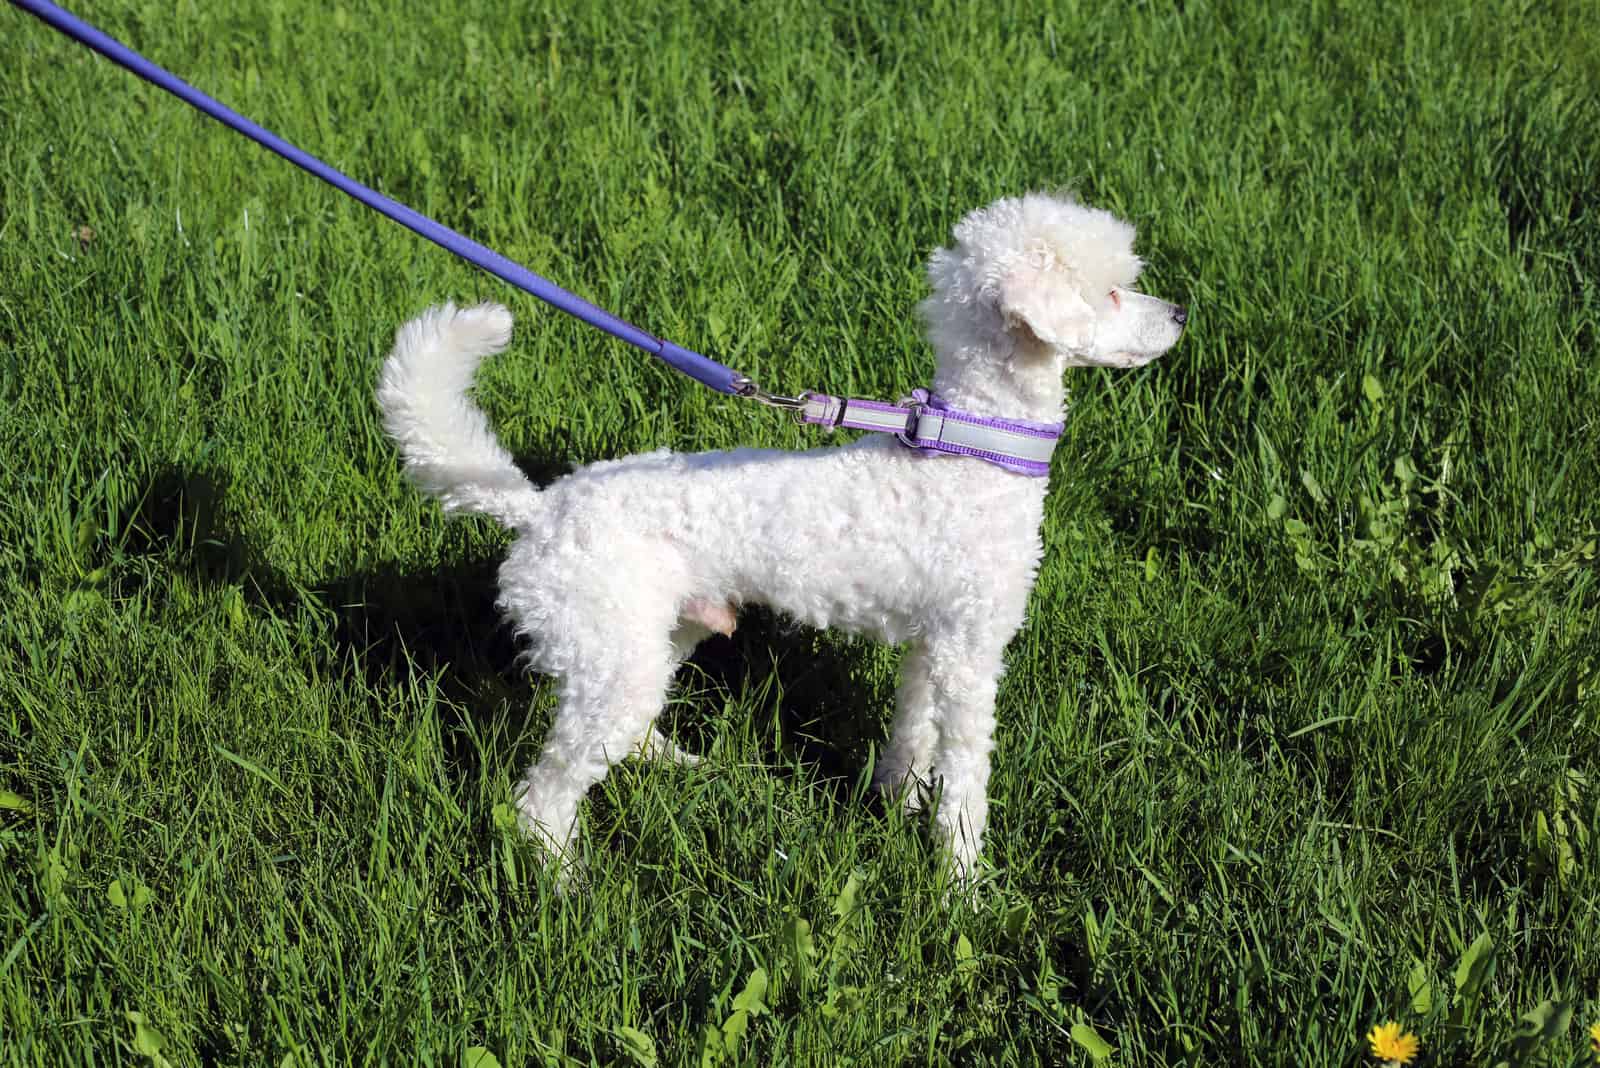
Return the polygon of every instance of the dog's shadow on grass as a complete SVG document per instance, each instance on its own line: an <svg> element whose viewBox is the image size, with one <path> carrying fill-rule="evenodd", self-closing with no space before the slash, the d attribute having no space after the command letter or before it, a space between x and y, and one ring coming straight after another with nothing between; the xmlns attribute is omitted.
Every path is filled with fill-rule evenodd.
<svg viewBox="0 0 1600 1068"><path fill-rule="evenodd" d="M520 646L495 605L502 550L476 548L440 567L417 569L391 564L306 585L289 580L227 524L228 479L221 471L172 467L153 476L123 524L126 554L164 560L208 586L237 586L252 609L288 619L306 610L327 620L337 659L374 691L411 689L420 675L437 681L447 759L463 782L477 778L479 758L463 727L483 728L505 718L512 737L526 734L515 760L531 760L538 741L521 727L535 709L539 680L519 663ZM848 795L883 733L877 710L889 701L872 683L870 652L859 643L842 643L789 623L759 608L743 612L733 638L715 636L702 643L682 670L659 725L685 748L698 754L710 751L731 704L777 723L778 764L803 767L840 799ZM565 463L536 457L517 460L535 484L545 485L566 470Z"/></svg>
<svg viewBox="0 0 1600 1068"><path fill-rule="evenodd" d="M714 729L736 729L716 722L715 710L731 700L758 718L753 731L774 723L781 741L778 756L785 762L797 762L842 801L884 739L880 711L892 702L892 695L880 691L871 650L862 642L847 643L794 624L763 608L746 608L732 637L713 636L702 643L678 674L677 696L663 717L663 727L694 752L709 751Z"/></svg>

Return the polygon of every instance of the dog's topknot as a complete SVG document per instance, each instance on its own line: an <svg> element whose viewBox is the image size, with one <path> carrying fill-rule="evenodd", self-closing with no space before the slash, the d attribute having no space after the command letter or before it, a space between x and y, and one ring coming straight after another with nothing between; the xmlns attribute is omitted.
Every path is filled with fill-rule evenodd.
<svg viewBox="0 0 1600 1068"><path fill-rule="evenodd" d="M1006 198L967 214L953 229L954 247L935 251L929 264L935 291L959 302L997 299L1017 272L1039 272L1093 300L1117 287L1131 287L1144 265L1133 249L1136 231L1133 225L1104 210L1088 207L1067 196L1031 193L1021 197ZM961 284L951 287L959 275Z"/></svg>

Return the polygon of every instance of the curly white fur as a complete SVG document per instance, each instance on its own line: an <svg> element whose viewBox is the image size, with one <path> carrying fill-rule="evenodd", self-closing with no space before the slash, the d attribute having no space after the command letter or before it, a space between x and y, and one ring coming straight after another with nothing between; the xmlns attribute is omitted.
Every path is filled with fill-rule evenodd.
<svg viewBox="0 0 1600 1068"><path fill-rule="evenodd" d="M763 603L815 627L836 627L907 645L890 741L877 766L878 785L943 784L936 818L960 875L972 872L985 830L996 695L1006 645L1021 625L1040 556L1046 480L1014 474L975 459L914 453L885 435L799 453L750 449L687 455L662 451L592 464L539 491L525 480L465 392L481 359L507 345L512 323L505 308L444 305L401 327L379 383L378 399L411 476L449 510L487 512L518 535L500 573L500 605L530 646L531 666L558 679L561 703L541 756L515 790L522 825L560 856L571 847L580 800L614 762L634 752L688 759L653 728L677 665L709 631L732 629L734 606ZM1066 366L1132 366L1160 356L1182 333L1183 310L1126 289L1139 273L1131 225L1066 198L1034 194L974 211L955 228L955 247L936 252L929 265L934 294L921 306L939 362L932 388L952 406L991 416L1047 422L1063 418ZM908 788L902 798L914 807L922 791Z"/></svg>

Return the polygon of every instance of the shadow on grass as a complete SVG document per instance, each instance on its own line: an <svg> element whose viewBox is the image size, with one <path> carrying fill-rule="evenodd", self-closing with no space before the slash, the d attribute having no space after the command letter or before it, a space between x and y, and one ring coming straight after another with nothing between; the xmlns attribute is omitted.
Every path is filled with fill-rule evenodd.
<svg viewBox="0 0 1600 1068"><path fill-rule="evenodd" d="M124 553L155 559L211 587L238 586L251 607L288 620L307 611L326 619L337 665L347 665L377 692L402 688L420 674L434 676L448 704L441 706L442 717L464 715L484 725L507 711L526 710L535 695L534 678L519 663L520 646L495 605L502 550L477 550L440 567L415 570L392 564L304 586L273 568L226 520L227 476L219 470L172 467L156 473L124 523ZM683 670L660 725L690 751L707 752L721 712L732 700L777 721L781 763L814 768L825 787L843 801L882 734L881 709L890 701L867 682L867 650L791 624L760 608L743 612L733 639L714 637L703 643ZM448 758L463 777L475 776L477 759L468 732L445 720ZM536 485L547 485L566 469L564 462L519 457L518 464Z"/></svg>
<svg viewBox="0 0 1600 1068"><path fill-rule="evenodd" d="M871 678L869 649L861 642L845 642L789 622L764 607L752 606L742 611L733 637L714 637L702 643L679 675L679 692L688 696L689 714L668 717L666 726L695 751L709 750L711 722L705 712L722 704L727 696L751 695L757 716L770 723L774 716L781 741L779 756L813 770L838 803L844 801L884 734L883 712L893 702L891 693L879 693Z"/></svg>

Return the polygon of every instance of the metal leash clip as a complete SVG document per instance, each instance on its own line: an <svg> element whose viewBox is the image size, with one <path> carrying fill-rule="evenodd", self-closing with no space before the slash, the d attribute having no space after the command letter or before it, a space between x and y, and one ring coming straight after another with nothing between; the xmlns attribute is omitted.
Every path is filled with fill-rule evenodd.
<svg viewBox="0 0 1600 1068"><path fill-rule="evenodd" d="M906 409L906 417L904 429L894 435L902 444L912 449L921 450L927 448L926 444L918 440L918 428L923 414L928 407L927 402L928 395L926 391L917 391L921 396L914 394L901 397L896 404Z"/></svg>
<svg viewBox="0 0 1600 1068"><path fill-rule="evenodd" d="M734 393L738 396L748 398L769 406L793 412L796 420L800 421L802 413L813 394L809 391L804 391L796 396L786 396L769 393L757 384L753 379L741 374L733 380Z"/></svg>

